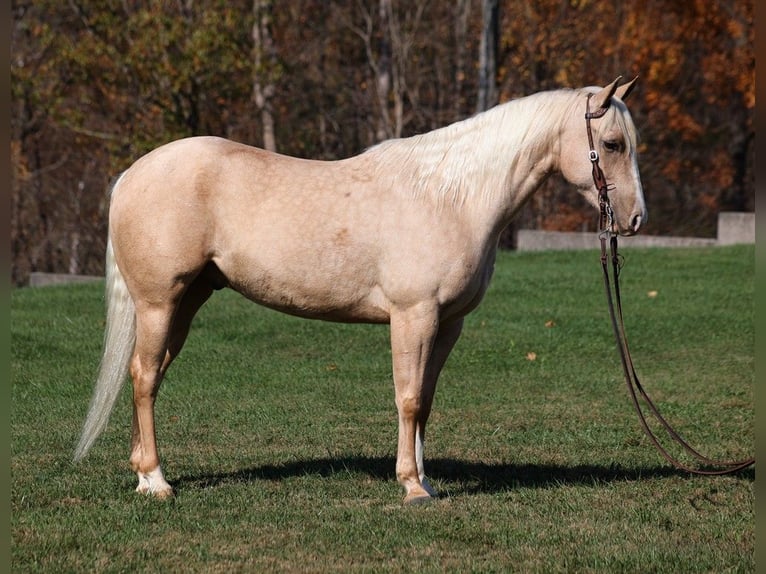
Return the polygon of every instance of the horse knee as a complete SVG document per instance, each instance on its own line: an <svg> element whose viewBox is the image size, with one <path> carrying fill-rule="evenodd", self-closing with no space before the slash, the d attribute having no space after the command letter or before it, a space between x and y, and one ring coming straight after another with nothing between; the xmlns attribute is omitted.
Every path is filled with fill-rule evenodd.
<svg viewBox="0 0 766 574"><path fill-rule="evenodd" d="M421 412L423 404L422 398L418 395L414 394L404 394L406 395L399 396L396 401L400 416L405 419L418 419Z"/></svg>

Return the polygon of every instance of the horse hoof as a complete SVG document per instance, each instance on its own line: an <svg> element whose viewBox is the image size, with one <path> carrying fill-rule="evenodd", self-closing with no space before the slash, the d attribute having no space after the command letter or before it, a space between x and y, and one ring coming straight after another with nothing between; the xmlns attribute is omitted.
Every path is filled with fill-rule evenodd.
<svg viewBox="0 0 766 574"><path fill-rule="evenodd" d="M175 494L172 488L168 488L168 489L152 492L152 495L159 500L164 500L173 498Z"/></svg>
<svg viewBox="0 0 766 574"><path fill-rule="evenodd" d="M159 467L147 473L138 472L138 485L136 488L136 492L147 495L151 495L158 499L166 499L173 496L173 489L165 480Z"/></svg>
<svg viewBox="0 0 766 574"><path fill-rule="evenodd" d="M137 493L148 496L151 496L160 500L168 499L174 497L174 492L172 488L168 486L167 488L149 488L144 485L140 485L135 489Z"/></svg>
<svg viewBox="0 0 766 574"><path fill-rule="evenodd" d="M438 495L436 491L430 484L427 479L423 478L421 478L421 484L423 488L430 496L435 498L439 496Z"/></svg>
<svg viewBox="0 0 766 574"><path fill-rule="evenodd" d="M407 495L404 500L404 504L408 506L418 506L428 504L433 501L433 497L428 494L417 494L413 495Z"/></svg>
<svg viewBox="0 0 766 574"><path fill-rule="evenodd" d="M172 489L173 488L152 490L148 489L141 489L137 488L136 491L138 493L146 496L150 496L159 500L164 500L173 498L175 493Z"/></svg>

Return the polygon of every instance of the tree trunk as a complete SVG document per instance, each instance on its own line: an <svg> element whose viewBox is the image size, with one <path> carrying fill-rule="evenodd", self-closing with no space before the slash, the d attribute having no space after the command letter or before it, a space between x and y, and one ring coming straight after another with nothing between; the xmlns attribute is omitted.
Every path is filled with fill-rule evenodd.
<svg viewBox="0 0 766 574"><path fill-rule="evenodd" d="M254 69L253 82L253 99L260 114L262 126L263 148L270 151L276 151L275 125L273 107L273 98L275 93L274 78L276 71L276 55L271 32L272 18L272 5L271 0L253 0L253 7L254 20L252 29Z"/></svg>
<svg viewBox="0 0 766 574"><path fill-rule="evenodd" d="M466 77L467 62L466 53L466 44L468 25L468 20L470 13L471 4L469 0L457 0L455 11L455 41L456 45L455 52L455 73L456 97L454 103L454 117L456 121L463 118L465 110L465 91L464 89Z"/></svg>
<svg viewBox="0 0 766 574"><path fill-rule="evenodd" d="M499 9L497 0L482 0L482 33L480 42L478 95L477 100L477 112L484 111L494 106L498 101L497 78L497 56L499 21Z"/></svg>
<svg viewBox="0 0 766 574"><path fill-rule="evenodd" d="M379 7L379 16L381 24L381 29L379 45L379 56L376 70L377 74L376 81L377 97L380 107L380 116L376 130L376 141L382 141L393 136L394 132L389 115L388 103L392 85L392 54L390 32L392 23L390 19L392 15L391 0L380 0Z"/></svg>

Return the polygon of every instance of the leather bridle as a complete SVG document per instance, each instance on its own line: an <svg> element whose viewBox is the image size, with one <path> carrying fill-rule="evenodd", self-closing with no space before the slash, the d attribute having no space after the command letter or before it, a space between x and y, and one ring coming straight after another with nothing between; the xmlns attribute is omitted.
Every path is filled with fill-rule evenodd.
<svg viewBox="0 0 766 574"><path fill-rule="evenodd" d="M593 94L589 93L587 97L585 117L589 147L588 155L592 165L592 175L594 183L598 192L598 198L600 213L600 217L599 228L602 233L613 229L614 223L614 218L608 195L608 184L605 176L599 165L599 155L594 145L591 123L591 119L601 118L606 112L608 108L607 106L600 108L594 112L590 112L590 99Z"/></svg>
<svg viewBox="0 0 766 574"><path fill-rule="evenodd" d="M590 112L590 99L593 94L588 94L585 117L589 146L589 158L592 164L592 174L594 183L598 191L600 217L599 236L601 248L601 262L608 305L613 329L619 352L626 383L633 404L645 433L664 458L677 468L694 474L705 475L722 475L737 472L755 464L755 458L738 461L721 461L711 459L701 454L685 441L661 414L642 386L636 373L626 339L620 293L619 274L622 264L622 259L617 250L617 233L615 229L614 215L608 196L609 187L604 174L599 165L599 155L594 146L591 124L591 119L600 118L607 112L607 106L600 108L594 112ZM681 462L664 447L650 427L638 396L643 399L652 415L677 443L701 464L712 468L693 468ZM612 281L608 261L611 257ZM609 239L609 256L607 252L607 239Z"/></svg>

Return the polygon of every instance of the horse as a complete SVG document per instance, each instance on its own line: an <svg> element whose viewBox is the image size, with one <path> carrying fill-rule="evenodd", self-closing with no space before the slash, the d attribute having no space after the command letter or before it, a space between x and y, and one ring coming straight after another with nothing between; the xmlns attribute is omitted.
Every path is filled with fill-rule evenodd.
<svg viewBox="0 0 766 574"><path fill-rule="evenodd" d="M82 460L106 426L120 389L129 374L134 385L130 464L139 481L135 491L163 498L174 494L160 467L153 411L162 379L183 346L196 312L217 289L230 288L258 304L303 318L389 325L398 431L395 475L405 492L404 503L418 503L438 496L426 478L423 459L426 428L439 374L460 335L465 316L481 302L492 276L500 234L530 197L553 172L558 172L595 208L599 204L588 158L600 157L609 186L609 233L633 236L648 218L637 163L637 132L624 101L638 78L620 85L621 76L604 87L566 88L539 92L502 103L482 113L423 134L384 141L352 157L330 161L295 158L213 136L189 137L161 145L135 161L111 186L106 254L106 323L100 368L73 461ZM591 133L586 137L585 109L595 110Z"/></svg>

